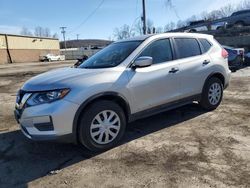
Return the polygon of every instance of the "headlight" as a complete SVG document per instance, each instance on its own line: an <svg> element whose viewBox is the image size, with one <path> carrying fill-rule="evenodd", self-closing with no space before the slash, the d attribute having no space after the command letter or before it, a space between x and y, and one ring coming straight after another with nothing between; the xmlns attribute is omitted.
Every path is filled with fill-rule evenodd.
<svg viewBox="0 0 250 188"><path fill-rule="evenodd" d="M48 103L52 102L56 100L62 99L64 97L68 94L70 90L68 89L59 89L61 90L56 90L43 92L33 93L29 99L28 99L26 103L28 106L32 106L40 104Z"/></svg>

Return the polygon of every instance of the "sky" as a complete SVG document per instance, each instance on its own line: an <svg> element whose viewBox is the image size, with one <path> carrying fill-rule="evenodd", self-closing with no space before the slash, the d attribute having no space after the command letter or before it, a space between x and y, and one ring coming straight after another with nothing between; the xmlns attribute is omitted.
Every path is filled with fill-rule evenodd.
<svg viewBox="0 0 250 188"><path fill-rule="evenodd" d="M32 33L35 27L40 26L50 28L52 34L56 32L61 40L62 38L60 30L61 25L66 27L66 39L76 39L78 33L80 39L109 39L113 37L114 29L125 24L132 26L138 20L139 20L142 13L142 0L38 0L0 0L0 33L20 34L22 27L27 27ZM173 9L166 6L166 0L145 0L146 4L147 18L153 21L155 27L167 25L166 24L170 22L176 22L181 19L184 20L194 15L198 15L205 11L210 11L215 10L230 3L235 4L239 3L242 0L172 0Z"/></svg>

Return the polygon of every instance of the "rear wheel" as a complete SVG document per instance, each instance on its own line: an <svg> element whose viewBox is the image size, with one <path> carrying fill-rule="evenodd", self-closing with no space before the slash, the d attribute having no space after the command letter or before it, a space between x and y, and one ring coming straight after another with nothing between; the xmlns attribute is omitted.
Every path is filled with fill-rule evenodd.
<svg viewBox="0 0 250 188"><path fill-rule="evenodd" d="M223 85L221 80L215 77L212 77L206 82L204 87L203 90L202 97L200 103L203 108L207 110L213 110L217 108L220 104L223 96Z"/></svg>
<svg viewBox="0 0 250 188"><path fill-rule="evenodd" d="M117 104L111 101L101 100L103 101L98 101L93 104L86 109L81 118L80 123L78 129L78 136L80 144L81 144L90 150L95 151L101 151L106 150L113 147L117 144L124 134L126 125L126 119L122 108Z"/></svg>
<svg viewBox="0 0 250 188"><path fill-rule="evenodd" d="M236 28L240 28L244 27L244 22L240 22L242 21L235 23L234 26Z"/></svg>

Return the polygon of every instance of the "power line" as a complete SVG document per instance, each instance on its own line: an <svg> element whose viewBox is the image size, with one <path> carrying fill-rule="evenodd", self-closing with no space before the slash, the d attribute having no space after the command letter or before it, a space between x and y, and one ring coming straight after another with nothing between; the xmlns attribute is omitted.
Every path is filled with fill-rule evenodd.
<svg viewBox="0 0 250 188"><path fill-rule="evenodd" d="M76 27L69 32L70 33L75 32L77 30L89 20L98 10L102 5L103 4L105 0L102 0L94 10L84 19L82 23L81 23Z"/></svg>

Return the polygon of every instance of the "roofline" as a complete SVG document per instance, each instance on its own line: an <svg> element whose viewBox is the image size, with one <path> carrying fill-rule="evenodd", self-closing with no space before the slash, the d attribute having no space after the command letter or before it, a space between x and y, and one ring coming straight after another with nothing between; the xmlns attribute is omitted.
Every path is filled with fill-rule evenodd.
<svg viewBox="0 0 250 188"><path fill-rule="evenodd" d="M146 35L142 35L141 38L135 37L130 38L116 41L114 43L126 42L135 41L144 41L150 38L155 37L157 38L157 36L160 37L195 37L193 38L200 37L210 37L210 38L214 36L212 35L200 33L194 33L178 32L164 32L166 33L150 34Z"/></svg>
<svg viewBox="0 0 250 188"><path fill-rule="evenodd" d="M4 33L0 33L0 35L14 36L18 37L31 38L47 39L52 40L58 40L60 39L49 37L41 37L37 36L25 35L12 34Z"/></svg>

